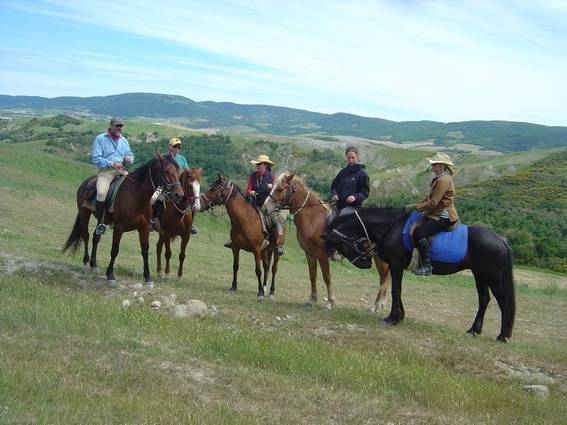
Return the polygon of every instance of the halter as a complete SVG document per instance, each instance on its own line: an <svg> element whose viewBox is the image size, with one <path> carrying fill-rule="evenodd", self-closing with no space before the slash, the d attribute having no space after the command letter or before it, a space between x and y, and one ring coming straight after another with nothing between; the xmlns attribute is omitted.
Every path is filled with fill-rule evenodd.
<svg viewBox="0 0 567 425"><path fill-rule="evenodd" d="M311 191L307 190L307 193L305 198L299 207L298 206L294 213L292 205L293 194L297 192L297 187L289 181L285 181L288 185L285 196L282 201L279 201L274 198L271 193L267 196L276 204L276 209L281 209L287 207L294 216L297 216L304 208L309 207L313 207L319 205L324 205L325 202L321 201L317 203L313 204L307 205Z"/></svg>
<svg viewBox="0 0 567 425"><path fill-rule="evenodd" d="M170 196L173 188L182 184L178 180L172 183L167 182L163 166L160 159L156 160L159 164L160 173L159 174L159 180L158 185L155 184L153 178L153 166L148 167L148 176L153 189L155 190L159 187L163 188L164 195L166 198Z"/></svg>

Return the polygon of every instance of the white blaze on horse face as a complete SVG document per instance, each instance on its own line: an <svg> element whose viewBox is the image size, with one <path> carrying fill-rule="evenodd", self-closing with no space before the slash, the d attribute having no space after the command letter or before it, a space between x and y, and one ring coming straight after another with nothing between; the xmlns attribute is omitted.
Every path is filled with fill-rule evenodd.
<svg viewBox="0 0 567 425"><path fill-rule="evenodd" d="M194 209L197 211L201 210L200 191L200 184L198 181L194 181L192 184L194 196Z"/></svg>

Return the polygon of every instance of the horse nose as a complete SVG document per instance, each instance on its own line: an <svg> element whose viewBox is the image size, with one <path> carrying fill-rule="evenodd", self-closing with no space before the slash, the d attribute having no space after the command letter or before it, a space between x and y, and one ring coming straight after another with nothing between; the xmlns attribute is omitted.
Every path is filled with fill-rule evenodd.
<svg viewBox="0 0 567 425"><path fill-rule="evenodd" d="M194 206L194 210L197 211L198 211L202 208L201 207L200 197L197 197L195 200Z"/></svg>
<svg viewBox="0 0 567 425"><path fill-rule="evenodd" d="M180 192L174 192L174 200L175 202L179 202L183 199L184 195L183 191L181 189Z"/></svg>

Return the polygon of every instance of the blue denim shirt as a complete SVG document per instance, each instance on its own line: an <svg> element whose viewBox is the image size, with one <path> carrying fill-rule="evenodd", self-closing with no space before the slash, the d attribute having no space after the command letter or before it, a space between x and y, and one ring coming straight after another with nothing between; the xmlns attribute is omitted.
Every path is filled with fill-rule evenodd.
<svg viewBox="0 0 567 425"><path fill-rule="evenodd" d="M129 156L129 164L133 163L134 159L134 155L131 150L128 142L126 138L122 136L116 141L112 140L108 132L104 132L95 137L92 148L92 160L93 164L102 169L111 167L113 162L124 163L124 158Z"/></svg>

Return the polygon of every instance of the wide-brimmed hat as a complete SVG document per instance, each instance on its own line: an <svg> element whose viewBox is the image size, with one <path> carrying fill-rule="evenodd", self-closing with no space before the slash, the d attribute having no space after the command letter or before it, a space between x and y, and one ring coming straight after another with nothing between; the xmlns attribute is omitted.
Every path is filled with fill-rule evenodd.
<svg viewBox="0 0 567 425"><path fill-rule="evenodd" d="M172 146L181 145L181 140L179 138L175 137L169 140L169 146Z"/></svg>
<svg viewBox="0 0 567 425"><path fill-rule="evenodd" d="M257 165L255 164L265 163L270 165L274 165L274 164L269 158L267 155L259 155L256 160L251 160L251 163Z"/></svg>
<svg viewBox="0 0 567 425"><path fill-rule="evenodd" d="M454 165L449 155L446 154L441 152L437 152L433 157L427 159L430 163L431 164L435 164L439 163L449 165L447 166L453 167Z"/></svg>

